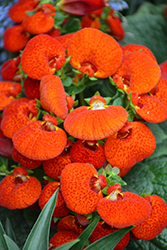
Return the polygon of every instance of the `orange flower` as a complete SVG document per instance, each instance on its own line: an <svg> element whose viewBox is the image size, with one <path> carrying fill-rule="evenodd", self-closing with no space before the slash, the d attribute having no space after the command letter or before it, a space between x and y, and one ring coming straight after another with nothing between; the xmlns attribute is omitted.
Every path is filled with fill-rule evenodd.
<svg viewBox="0 0 167 250"><path fill-rule="evenodd" d="M55 234L54 235L49 242L49 250L54 249L64 244L74 240L78 238L79 234L75 233L72 231L60 231L62 232L58 232Z"/></svg>
<svg viewBox="0 0 167 250"><path fill-rule="evenodd" d="M3 133L1 129L1 120L2 120L0 116L0 155L7 157L12 159L12 151L13 145L12 140L6 137Z"/></svg>
<svg viewBox="0 0 167 250"><path fill-rule="evenodd" d="M56 157L52 159L45 161L43 161L43 168L46 174L50 177L56 180L60 180L60 176L62 171L65 167L67 165L70 163L71 163L70 152L71 146L70 148L69 141L71 140L67 140L67 144L64 149L62 153Z"/></svg>
<svg viewBox="0 0 167 250"><path fill-rule="evenodd" d="M56 39L57 40L62 44L65 49L67 49L69 42L74 34L76 33L74 31L73 33L65 34L66 35L57 36Z"/></svg>
<svg viewBox="0 0 167 250"><path fill-rule="evenodd" d="M157 61L154 55L150 49L143 45L139 44L128 44L124 46L122 46L123 54L124 56L130 53L130 52L139 51L148 55L154 60Z"/></svg>
<svg viewBox="0 0 167 250"><path fill-rule="evenodd" d="M103 197L99 183L98 174L95 168L89 164L81 163L71 163L66 166L63 170L61 176L60 183L61 181L61 190L67 206L70 209L74 212L81 214L88 214L94 212L96 209L98 201Z"/></svg>
<svg viewBox="0 0 167 250"><path fill-rule="evenodd" d="M88 14L83 16L81 19L81 28L91 27L92 28L100 29L101 22L100 21L99 16L97 16L95 12L92 12Z"/></svg>
<svg viewBox="0 0 167 250"><path fill-rule="evenodd" d="M57 69L60 69L63 65L66 59L65 58L65 50L63 46L55 39L45 34L41 34L34 37L27 43L26 47L23 51L21 59L21 62L23 70L28 76L34 79L41 80L42 77L46 75L53 75Z"/></svg>
<svg viewBox="0 0 167 250"><path fill-rule="evenodd" d="M117 228L113 228L105 223L106 222L100 221L99 221L96 227L91 235L89 239L91 243L92 243L107 235L108 235L118 230ZM130 237L129 231L121 240L114 249L115 250L120 250L124 249L127 245L129 241Z"/></svg>
<svg viewBox="0 0 167 250"><path fill-rule="evenodd" d="M49 4L42 4L36 8L37 10L38 11L34 14L28 17L22 22L22 26L24 30L32 34L37 35L35 34L45 33L52 29L54 25L54 21L53 17L55 14L55 9L53 5Z"/></svg>
<svg viewBox="0 0 167 250"><path fill-rule="evenodd" d="M165 121L167 118L167 109L160 100L159 101L156 97L148 95L149 94L143 94L138 97L138 102L135 108L136 113L140 116L146 121L152 123L159 123Z"/></svg>
<svg viewBox="0 0 167 250"><path fill-rule="evenodd" d="M93 76L100 78L106 78L114 74L120 65L122 61L122 50L120 46L116 41L116 40L107 34L99 30L92 28L85 28L80 30L75 33L70 41L68 46L67 51L68 56L71 56L70 63L73 67L77 69L83 73L88 73L88 76L92 77Z"/></svg>
<svg viewBox="0 0 167 250"><path fill-rule="evenodd" d="M11 27L9 27L4 31L2 39L3 39L4 47L7 50L11 52L18 52L24 48L30 38L30 35L23 29L21 25L15 25Z"/></svg>
<svg viewBox="0 0 167 250"><path fill-rule="evenodd" d="M161 73L160 68L156 61L146 54L138 51L134 51L124 56L123 61L121 65L116 72L114 76L120 76L122 79L124 86L124 90L129 93L130 92L136 92L139 94L147 93L148 92L156 85L160 78Z"/></svg>
<svg viewBox="0 0 167 250"><path fill-rule="evenodd" d="M50 182L44 187L39 198L39 200L38 202L41 209L43 209L45 205L51 197L56 190L60 187L60 183L58 182ZM54 217L61 217L66 216L70 212L66 205L60 190L59 189L56 205L53 214Z"/></svg>
<svg viewBox="0 0 167 250"><path fill-rule="evenodd" d="M167 109L167 78L163 78L161 77L157 84L150 92L154 97L156 97Z"/></svg>
<svg viewBox="0 0 167 250"><path fill-rule="evenodd" d="M124 171L129 170L128 171L138 162L139 162L148 157L153 153L156 147L156 141L154 136L151 131L147 126L142 123L138 122L131 122L133 123L127 122L124 127L115 134L107 138L105 142L104 147L105 154L107 161L113 166L117 166L120 170L120 175L124 177Z"/></svg>
<svg viewBox="0 0 167 250"><path fill-rule="evenodd" d="M13 100L10 104L11 105L7 105L4 110L3 113L3 117L9 115L13 114L19 105L24 102L27 103L29 103L30 100L28 98L22 97L21 98Z"/></svg>
<svg viewBox="0 0 167 250"><path fill-rule="evenodd" d="M12 174L7 176L1 181L0 186L0 206L2 206L12 210L13 209L22 209L28 207L37 201L41 192L41 185L39 181L34 177L28 176L28 171L20 167L17 168L15 168Z"/></svg>
<svg viewBox="0 0 167 250"><path fill-rule="evenodd" d="M124 39L125 35L125 33L122 25L121 20L119 17L119 16L114 15L114 11L112 9L108 14L107 18L106 16L106 21L109 27L109 31L107 32L109 33L113 36L114 36L117 41L120 41Z"/></svg>
<svg viewBox="0 0 167 250"><path fill-rule="evenodd" d="M19 152L20 153L28 158L35 160L46 160L51 159L59 155L63 151L66 144L67 138L66 133L61 129L49 121L44 120L46 121L37 121L33 122L22 128L15 134L14 135L12 139L14 144L14 146ZM31 147L28 146L31 145Z"/></svg>
<svg viewBox="0 0 167 250"><path fill-rule="evenodd" d="M128 192L122 192L121 194L119 190L114 190L114 191L110 193L107 197L100 199L97 205L97 210L102 219L109 225L113 227L120 228L128 227L129 226L133 225L137 225L141 223L146 219L147 219L150 214L152 209L151 206L148 201L138 195L134 193Z"/></svg>
<svg viewBox="0 0 167 250"><path fill-rule="evenodd" d="M4 110L4 109L7 105L13 101L20 92L21 90L21 86L20 84L15 82L7 81L6 82L0 81L0 111Z"/></svg>
<svg viewBox="0 0 167 250"><path fill-rule="evenodd" d="M40 94L39 87L40 81L38 80L33 79L29 77L28 77L24 80L23 84L24 92L27 97L27 98L32 99L40 99Z"/></svg>
<svg viewBox="0 0 167 250"><path fill-rule="evenodd" d="M1 68L1 77L5 80L20 81L22 79L22 75L18 73L19 69L18 67L20 63L21 59L21 58L19 55L18 57L10 59L3 63L3 64Z"/></svg>
<svg viewBox="0 0 167 250"><path fill-rule="evenodd" d="M74 233L81 234L84 230L87 227L80 225L82 224L79 224L77 220L77 216L72 215L68 215L64 217L58 222L57 227L57 232L62 231L73 231Z"/></svg>
<svg viewBox="0 0 167 250"><path fill-rule="evenodd" d="M106 2L102 0L81 0L83 1L75 0L62 0L59 2L59 6L61 10L70 14L75 15L81 16L91 12L102 8L106 6L108 6L107 2Z"/></svg>
<svg viewBox="0 0 167 250"><path fill-rule="evenodd" d="M38 111L36 107L35 107L35 103L33 103L33 110L31 107L30 109L30 104L32 101L30 102L22 102L17 105L16 104L16 108L13 113L8 114L8 113L3 114L3 117L1 125L2 130L5 136L9 137L7 138L12 138L15 133L23 127L35 121ZM33 113L34 107L36 111L36 112L34 115ZM12 106L12 111L13 109L13 107ZM13 106L13 103L11 105ZM10 109L10 107L7 108Z"/></svg>
<svg viewBox="0 0 167 250"><path fill-rule="evenodd" d="M151 195L150 197L148 196L145 197L146 201L147 199L149 203L150 202L152 209L152 211L148 218L145 220L140 224L136 226L132 229L132 232L135 237L139 239L147 240L151 240L153 239L164 230L167 226L167 206L166 204L159 196L155 195Z"/></svg>
<svg viewBox="0 0 167 250"><path fill-rule="evenodd" d="M38 5L40 1L32 0L20 0L18 1L10 7L8 14L11 19L15 22L17 23L21 23L24 19L28 17L27 13L26 12L26 11L30 11L34 10L37 5Z"/></svg>
<svg viewBox="0 0 167 250"><path fill-rule="evenodd" d="M13 147L12 152L12 157L15 162L19 162L23 168L30 169L34 169L40 166L41 165L41 161L37 160L33 160L26 157L21 154Z"/></svg>
<svg viewBox="0 0 167 250"><path fill-rule="evenodd" d="M60 78L58 76L54 75L49 75L47 76L43 76L40 82L40 101L42 106L46 111L51 112L63 120L65 119L68 113L68 110L66 100L66 96L64 88Z"/></svg>
<svg viewBox="0 0 167 250"><path fill-rule="evenodd" d="M86 163L92 164L96 169L98 169L102 167L105 161L105 156L103 146L102 146L95 141L87 141L77 140L72 146L70 153L71 159L73 162Z"/></svg>
<svg viewBox="0 0 167 250"><path fill-rule="evenodd" d="M55 28L53 27L50 31L46 33L48 35L52 37L53 38L58 38L56 37L61 36L61 30L59 28Z"/></svg>
<svg viewBox="0 0 167 250"><path fill-rule="evenodd" d="M89 107L85 106L82 106L75 109L70 113L67 116L64 123L64 127L67 132L74 137L83 140L100 140L111 135L112 135L122 128L128 117L128 114L124 108L120 106L111 105L107 106L106 104L106 100L102 97L98 95L94 95L89 102L90 106Z"/></svg>

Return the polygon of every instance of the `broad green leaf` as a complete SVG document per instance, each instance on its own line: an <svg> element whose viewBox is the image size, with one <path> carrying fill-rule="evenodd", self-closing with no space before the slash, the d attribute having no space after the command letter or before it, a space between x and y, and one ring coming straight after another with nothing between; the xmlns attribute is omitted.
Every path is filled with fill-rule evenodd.
<svg viewBox="0 0 167 250"><path fill-rule="evenodd" d="M141 6L135 14L127 16L126 18L127 22L122 26L124 27L126 36L125 37L120 43L122 44L120 45L133 44L141 44L147 47L152 51L156 58L159 64L166 60L167 50L167 27L166 29L167 23L164 13L165 10L164 5L158 7L154 5L146 2Z"/></svg>
<svg viewBox="0 0 167 250"><path fill-rule="evenodd" d="M73 241L62 245L62 246L54 248L53 250L67 250L71 249L71 247L75 245L75 244L79 242L79 239L77 239Z"/></svg>
<svg viewBox="0 0 167 250"><path fill-rule="evenodd" d="M0 249L3 250L8 250L8 248L4 237L5 233L5 232L3 228L1 221L0 223Z"/></svg>
<svg viewBox="0 0 167 250"><path fill-rule="evenodd" d="M73 246L70 250L81 250L84 246L84 245L89 238L91 234L95 228L100 219L100 216L97 214L96 214L92 221L88 226L82 233L79 237L78 237L80 241Z"/></svg>
<svg viewBox="0 0 167 250"><path fill-rule="evenodd" d="M14 232L10 221L9 218L6 218L6 225L5 229L7 236L9 236L15 243L16 241L16 237Z"/></svg>
<svg viewBox="0 0 167 250"><path fill-rule="evenodd" d="M65 88L65 92L67 92L69 96L70 95L73 93L78 94L84 90L85 89L85 85L81 84L83 85L80 85L76 86L72 85L67 88L66 86Z"/></svg>
<svg viewBox="0 0 167 250"><path fill-rule="evenodd" d="M20 249L12 239L6 235L4 235L5 240L8 247L8 250L20 250Z"/></svg>
<svg viewBox="0 0 167 250"><path fill-rule="evenodd" d="M59 190L58 188L49 200L41 212L28 237L24 245L23 250L30 250L34 249L47 250L49 245L49 238L50 224L53 212L55 208L55 205L57 200L58 190Z"/></svg>
<svg viewBox="0 0 167 250"><path fill-rule="evenodd" d="M62 79L63 86L68 87L71 85L72 81L71 77L67 77L69 76L65 77L66 78Z"/></svg>
<svg viewBox="0 0 167 250"><path fill-rule="evenodd" d="M130 231L133 227L133 226L125 228L124 228L117 231L98 240L87 247L86 246L85 250L113 250L115 247L123 237L124 235Z"/></svg>
<svg viewBox="0 0 167 250"><path fill-rule="evenodd" d="M65 25L65 29L67 32L68 33L76 32L76 31L80 30L80 20L77 18L72 17L72 18L68 20L67 24Z"/></svg>

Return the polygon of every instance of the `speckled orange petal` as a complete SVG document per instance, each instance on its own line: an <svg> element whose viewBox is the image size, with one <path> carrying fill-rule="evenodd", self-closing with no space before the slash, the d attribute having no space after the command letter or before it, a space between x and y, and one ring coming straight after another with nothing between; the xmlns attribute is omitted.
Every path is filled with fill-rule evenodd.
<svg viewBox="0 0 167 250"><path fill-rule="evenodd" d="M138 51L139 51L148 55L154 60L157 61L154 55L150 49L143 45L139 44L128 44L124 46L122 46L123 54L124 56L131 52Z"/></svg>
<svg viewBox="0 0 167 250"><path fill-rule="evenodd" d="M113 228L102 221L99 221L96 227L93 232L89 238L90 242L92 243L96 241L105 236L117 231L118 230L117 228ZM121 250L125 248L123 247L126 247L129 241L130 237L129 231L121 240L116 246L114 249L115 250Z"/></svg>
<svg viewBox="0 0 167 250"><path fill-rule="evenodd" d="M58 76L54 75L52 76L46 76L42 77L40 84L40 101L42 106L46 111L51 112L61 119L64 120L66 117L68 113L68 110L66 100L66 96L64 88L60 78Z"/></svg>
<svg viewBox="0 0 167 250"><path fill-rule="evenodd" d="M53 17L47 15L41 11L37 12L33 15L28 17L22 22L22 26L24 30L34 35L48 32L54 25L54 21Z"/></svg>
<svg viewBox="0 0 167 250"><path fill-rule="evenodd" d="M48 161L43 161L43 168L46 174L52 178L56 180L60 180L60 176L62 171L65 167L67 165L70 163L71 163L70 152L66 147L63 152L58 156L53 159L47 160Z"/></svg>
<svg viewBox="0 0 167 250"><path fill-rule="evenodd" d="M144 53L138 51L136 52L132 52L123 57L123 61L121 65L118 69L115 74L115 76L121 76L125 85L125 91L130 92L136 92L139 94L143 94L148 92L156 85L160 78L161 74L160 68L156 61L151 58L151 57Z"/></svg>
<svg viewBox="0 0 167 250"><path fill-rule="evenodd" d="M9 115L13 114L16 110L19 105L21 105L19 104L23 102L27 103L31 100L30 99L23 97L21 97L21 98L13 100L10 104L6 106L3 112L3 117Z"/></svg>
<svg viewBox="0 0 167 250"><path fill-rule="evenodd" d="M107 106L100 109L93 108L84 106L76 108L72 112L68 114L66 120L65 118L64 126L65 130L71 135L82 140L99 140L114 134L115 133L120 129L122 128L128 117L128 114L124 108L120 106L110 105L111 106Z"/></svg>
<svg viewBox="0 0 167 250"><path fill-rule="evenodd" d="M61 190L67 206L70 209L74 212L81 214L87 214L91 213L96 210L96 207L98 202L103 196L101 191L100 188L97 188L96 192L92 190L91 183L92 180L93 182L93 178L97 178L97 183L98 181L98 174L95 168L89 164L81 163L73 163L69 164L63 169L60 180L61 184Z"/></svg>
<svg viewBox="0 0 167 250"><path fill-rule="evenodd" d="M8 14L11 19L15 22L17 23L21 23L24 19L28 17L28 13L27 15L26 11L31 11L35 9L35 8L39 3L39 1L33 0L20 0L18 1L10 7Z"/></svg>
<svg viewBox="0 0 167 250"><path fill-rule="evenodd" d="M60 231L62 232L58 232L55 234L54 235L49 242L49 249L53 249L58 247L64 244L74 240L78 238L79 234L75 233L72 231Z"/></svg>
<svg viewBox="0 0 167 250"><path fill-rule="evenodd" d="M97 143L97 141L86 141L78 140L73 144L70 152L71 160L74 162L87 163L91 164L97 169L101 168L103 165L105 161L105 156L103 146Z"/></svg>
<svg viewBox="0 0 167 250"><path fill-rule="evenodd" d="M163 78L161 77L154 89L153 89L149 92L155 97L167 108L167 78Z"/></svg>
<svg viewBox="0 0 167 250"><path fill-rule="evenodd" d="M122 50L120 46L116 41L116 40L109 35L99 30L91 28L85 28L80 30L75 33L70 41L68 46L67 51L68 56L71 56L70 63L73 67L83 72L83 70L86 66L90 66L94 72L94 76L100 78L106 78L114 74L120 65L122 61ZM89 76L89 72L85 71L83 73L88 73Z"/></svg>
<svg viewBox="0 0 167 250"><path fill-rule="evenodd" d="M115 134L114 135L107 138L105 142L104 147L105 155L107 160L112 166L116 166L117 167L121 170L123 169L130 168L136 164L138 162L139 162L148 157L153 153L156 147L156 141L154 136L151 131L147 126L142 123L138 122L132 122L132 128L131 128L124 133L124 132L119 131Z"/></svg>
<svg viewBox="0 0 167 250"><path fill-rule="evenodd" d="M151 195L150 198L150 203L152 207L152 211L149 217L143 222L132 229L132 232L136 238L146 240L151 240L153 239L165 229L167 225L167 205L163 200L162 198L156 195ZM146 197L145 197L146 199L148 198Z"/></svg>
<svg viewBox="0 0 167 250"><path fill-rule="evenodd" d="M21 85L20 84L15 82L7 81L6 82L0 81L0 110L4 110L5 107L14 100L16 96L20 93L21 89Z"/></svg>
<svg viewBox="0 0 167 250"><path fill-rule="evenodd" d="M61 0L59 3L60 9L64 10L63 11L68 13L74 15L82 16L93 11L100 9L106 6L109 6L107 2L106 0L106 2L102 0L81 0L83 1L75 0Z"/></svg>
<svg viewBox="0 0 167 250"><path fill-rule="evenodd" d="M58 188L60 188L60 183L58 182L50 182L44 187L39 198L39 200L38 202L41 209L43 209L45 205L51 197L53 194L57 189ZM70 212L68 208L67 207L60 190L59 189L56 205L53 214L54 217L61 217L66 216Z"/></svg>
<svg viewBox="0 0 167 250"><path fill-rule="evenodd" d="M18 51L23 49L27 43L30 38L30 35L24 31L24 30L21 25L14 25L16 26L8 27L3 34L2 40L3 38L4 47L5 49L11 52L18 52Z"/></svg>
<svg viewBox="0 0 167 250"><path fill-rule="evenodd" d="M29 108L29 103L23 102L25 103L19 103L21 104L17 106L17 108L13 114L3 116L3 118L1 124L1 128L5 136L9 137L7 138L12 138L15 133L23 127L35 121L33 120L36 120L36 117L32 115L30 115Z"/></svg>
<svg viewBox="0 0 167 250"><path fill-rule="evenodd" d="M66 133L61 129L53 125L50 131L49 132L50 126L51 125L41 121L36 121L19 130L13 137L12 139L15 147L20 153L29 158L35 160L47 160L55 157L59 155L63 151L65 146L66 146L67 138Z"/></svg>
<svg viewBox="0 0 167 250"><path fill-rule="evenodd" d="M149 94L144 94L140 96L139 96L138 100L138 104L135 108L136 113L140 116L146 121L152 123L159 123L165 121L167 118L167 109L156 97L148 95Z"/></svg>
<svg viewBox="0 0 167 250"><path fill-rule="evenodd" d="M12 157L15 162L19 162L23 168L30 169L34 169L40 166L41 165L41 161L33 160L26 157L21 154L13 147L12 152Z"/></svg>
<svg viewBox="0 0 167 250"><path fill-rule="evenodd" d="M57 226L57 230L58 232L61 231L72 231L76 233L81 234L84 230L87 227L80 225L77 221L76 216L72 215L68 215L64 217L58 222Z"/></svg>
<svg viewBox="0 0 167 250"><path fill-rule="evenodd" d="M109 225L113 227L120 228L128 227L129 226L133 225L137 225L141 223L146 219L147 219L150 214L152 209L150 204L145 199L134 193L127 192L123 192L121 196L116 200L112 200L112 196L110 200L110 195L104 198L99 201L97 206L97 210L103 220Z"/></svg>
<svg viewBox="0 0 167 250"><path fill-rule="evenodd" d="M74 32L72 33L71 33L63 35L56 37L57 40L62 44L65 49L67 49L69 42L74 34L76 33Z"/></svg>
<svg viewBox="0 0 167 250"><path fill-rule="evenodd" d="M28 76L34 79L41 80L42 77L46 75L52 75L55 73L56 69L56 60L65 57L65 50L63 46L55 39L45 34L40 34L30 39L22 53L21 62L23 70Z"/></svg>
<svg viewBox="0 0 167 250"><path fill-rule="evenodd" d="M27 175L27 171L19 167L13 171L13 174L8 176L4 178L0 184L0 205L8 208L9 209L22 209L27 207L31 205L36 202L37 198L38 199L41 192L41 185L39 181L34 177L29 176Z"/></svg>

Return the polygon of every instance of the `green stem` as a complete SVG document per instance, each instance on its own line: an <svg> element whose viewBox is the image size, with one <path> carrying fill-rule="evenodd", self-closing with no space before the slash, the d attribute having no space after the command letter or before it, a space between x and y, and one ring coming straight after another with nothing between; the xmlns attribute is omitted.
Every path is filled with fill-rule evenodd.
<svg viewBox="0 0 167 250"><path fill-rule="evenodd" d="M83 106L85 105L84 99L83 92L81 92L78 94L80 105Z"/></svg>

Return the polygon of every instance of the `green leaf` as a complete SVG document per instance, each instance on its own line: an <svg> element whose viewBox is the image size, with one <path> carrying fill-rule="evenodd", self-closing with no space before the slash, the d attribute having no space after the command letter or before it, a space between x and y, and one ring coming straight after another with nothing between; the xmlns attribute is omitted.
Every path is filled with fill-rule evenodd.
<svg viewBox="0 0 167 250"><path fill-rule="evenodd" d="M8 249L4 236L5 232L3 228L1 221L0 224L0 249L3 250L8 250Z"/></svg>
<svg viewBox="0 0 167 250"><path fill-rule="evenodd" d="M81 84L83 85L78 85L76 86L72 85L67 88L66 86L65 88L65 92L67 92L69 96L70 95L73 93L78 94L84 90L85 89L85 85Z"/></svg>
<svg viewBox="0 0 167 250"><path fill-rule="evenodd" d="M72 80L71 77L64 77L66 78L62 79L63 86L68 87L72 84Z"/></svg>
<svg viewBox="0 0 167 250"><path fill-rule="evenodd" d="M6 228L5 226L7 236L9 236L15 243L16 241L16 237L14 232L10 221L9 218L6 218Z"/></svg>
<svg viewBox="0 0 167 250"><path fill-rule="evenodd" d="M71 247L75 245L75 244L79 242L79 239L77 239L75 240L70 242L62 245L62 246L54 248L53 250L67 250L71 249Z"/></svg>
<svg viewBox="0 0 167 250"><path fill-rule="evenodd" d="M141 6L135 14L126 17L127 21L123 26L126 34L125 38L120 42L123 46L127 44L141 44L147 47L152 51L156 58L159 64L166 60L167 50L167 45L166 47L167 39L167 22L166 18L164 14L165 9L164 5L156 6L150 3L146 2Z"/></svg>
<svg viewBox="0 0 167 250"><path fill-rule="evenodd" d="M159 124L147 123L146 124L150 129L154 135L156 139L156 142L157 144L162 142L163 140L167 139L167 134L165 134L161 127L160 128Z"/></svg>
<svg viewBox="0 0 167 250"><path fill-rule="evenodd" d="M28 250L37 249L44 250L48 249L49 243L49 238L50 224L53 212L55 208L55 205L57 200L58 190L59 190L58 188L46 204L42 211L41 212L28 237L24 245L23 250Z"/></svg>
<svg viewBox="0 0 167 250"><path fill-rule="evenodd" d="M79 237L78 237L80 241L73 246L70 250L81 250L84 246L86 242L89 238L91 234L95 228L98 223L100 219L100 217L97 213L94 218L93 218L91 223L88 226L82 233L82 235L81 233Z"/></svg>
<svg viewBox="0 0 167 250"><path fill-rule="evenodd" d="M8 247L8 250L20 250L20 249L12 239L6 235L4 235L5 240Z"/></svg>
<svg viewBox="0 0 167 250"><path fill-rule="evenodd" d="M127 233L134 227L132 226L130 227L124 228L117 231L98 240L87 247L86 246L85 250L113 250L115 247L123 237L126 233Z"/></svg>
<svg viewBox="0 0 167 250"><path fill-rule="evenodd" d="M65 26L66 31L67 29L67 33L70 33L75 32L79 30L80 30L80 20L78 18L74 18L72 15L72 18L68 20L67 24Z"/></svg>

